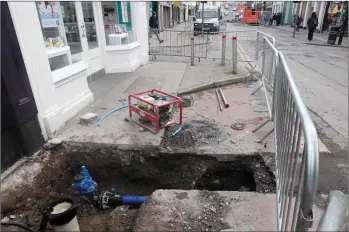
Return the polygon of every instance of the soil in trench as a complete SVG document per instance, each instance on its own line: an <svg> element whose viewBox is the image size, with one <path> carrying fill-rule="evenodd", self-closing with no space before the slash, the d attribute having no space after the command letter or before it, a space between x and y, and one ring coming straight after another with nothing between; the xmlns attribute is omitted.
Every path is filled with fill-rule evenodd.
<svg viewBox="0 0 349 232"><path fill-rule="evenodd" d="M109 191L113 188L122 195L139 195L150 196L155 189L196 189L213 191L217 190L275 192L275 185L274 176L263 163L261 157L257 155L241 159L237 159L231 162L219 162L214 157L197 156L185 154L170 155L162 154L154 156L137 151L118 151L113 148L96 150L88 152L70 151L63 147L59 147L53 150L45 152L28 163L42 163L42 169L33 182L28 185L24 184L16 189L6 191L1 193L2 213L1 218L15 216L14 220L27 225L37 232L43 215L49 202L62 196L71 196L79 205L77 216L81 231L132 231L136 219L138 215L138 209L130 208L124 211L122 206L115 209L103 210L97 208L86 198L76 193L71 187L74 176L80 172L82 162L87 167L92 177L98 184L98 190L102 192ZM219 127L214 125L208 131L207 124L197 121L191 129L186 131L192 132L188 141L192 142L191 137L195 144L207 143L223 136ZM165 141L166 145L173 147L180 145L191 146L187 141L186 134L182 132L177 141ZM3 231L21 231L16 227L3 227ZM53 230L49 226L48 231Z"/></svg>

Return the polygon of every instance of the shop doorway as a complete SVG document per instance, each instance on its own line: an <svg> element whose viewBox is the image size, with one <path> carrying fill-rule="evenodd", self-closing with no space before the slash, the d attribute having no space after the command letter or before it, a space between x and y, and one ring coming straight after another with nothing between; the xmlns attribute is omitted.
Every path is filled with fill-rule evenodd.
<svg viewBox="0 0 349 232"><path fill-rule="evenodd" d="M4 59L1 59L1 143L1 173L17 161L23 157L31 155L43 146L44 142L37 116L38 113L23 59L10 13L7 2L1 2L1 55Z"/></svg>

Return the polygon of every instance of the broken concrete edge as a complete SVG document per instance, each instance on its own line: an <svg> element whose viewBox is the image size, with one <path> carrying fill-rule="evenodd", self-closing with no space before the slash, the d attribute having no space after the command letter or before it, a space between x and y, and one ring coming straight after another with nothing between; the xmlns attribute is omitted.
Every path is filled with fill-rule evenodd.
<svg viewBox="0 0 349 232"><path fill-rule="evenodd" d="M252 74L248 74L238 77L231 78L225 79L218 81L212 82L198 86L184 90L185 91L178 92L178 95L182 95L189 94L200 91L210 89L215 87L219 87L231 84L235 84L247 82L252 81L258 81L258 79L252 76L250 75Z"/></svg>
<svg viewBox="0 0 349 232"><path fill-rule="evenodd" d="M66 149L71 150L75 150L81 152L92 152L97 151L101 149L113 149L123 151L140 151L146 153L151 153L155 155L159 154L159 145L152 145L146 144L148 145L136 144L121 144L103 143L91 142L83 141L63 140L62 142L62 146Z"/></svg>
<svg viewBox="0 0 349 232"><path fill-rule="evenodd" d="M25 164L28 160L28 158L26 157L24 157L22 158L15 163L5 171L2 173L1 174L1 182L3 182L7 177L13 173L19 168Z"/></svg>
<svg viewBox="0 0 349 232"><path fill-rule="evenodd" d="M234 154L230 153L214 153L201 150L197 150L195 151L191 150L175 151L170 151L165 148L161 147L159 149L159 154L166 157L167 156L171 157L176 156L200 156L203 158L213 158L218 161L220 162L229 161L233 161L237 159L237 158L250 157L256 157L260 156L263 159L264 163L274 175L275 177L276 172L275 157L275 153L273 152L253 152L248 154L238 153Z"/></svg>
<svg viewBox="0 0 349 232"><path fill-rule="evenodd" d="M6 170L2 173L1 172L1 176L0 181L2 182L13 173L16 171L25 164L39 156L43 151L43 149L39 149L39 150L35 152L32 156L28 157L24 157L19 160L16 162Z"/></svg>

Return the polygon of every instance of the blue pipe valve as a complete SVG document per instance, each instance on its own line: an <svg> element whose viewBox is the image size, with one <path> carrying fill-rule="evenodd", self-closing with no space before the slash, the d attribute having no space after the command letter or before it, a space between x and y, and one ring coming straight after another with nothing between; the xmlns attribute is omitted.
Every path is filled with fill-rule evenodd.
<svg viewBox="0 0 349 232"><path fill-rule="evenodd" d="M79 191L79 193L83 195L88 194L94 193L96 191L97 187L97 183L93 180L85 166L82 166L80 174L81 177L79 181L75 182L72 184L72 188L78 191Z"/></svg>

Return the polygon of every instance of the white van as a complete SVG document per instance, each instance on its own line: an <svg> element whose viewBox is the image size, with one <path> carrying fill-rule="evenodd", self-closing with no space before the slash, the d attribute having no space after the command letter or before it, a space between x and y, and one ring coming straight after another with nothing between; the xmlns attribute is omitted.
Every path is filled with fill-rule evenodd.
<svg viewBox="0 0 349 232"><path fill-rule="evenodd" d="M220 14L220 8L216 7L212 8L205 8L203 13L204 19L204 23L203 28L204 32L214 33L218 33L219 31L219 21L223 18ZM196 35L195 31L196 32L201 32L202 30L202 10L198 10L195 18L194 19L194 35Z"/></svg>

